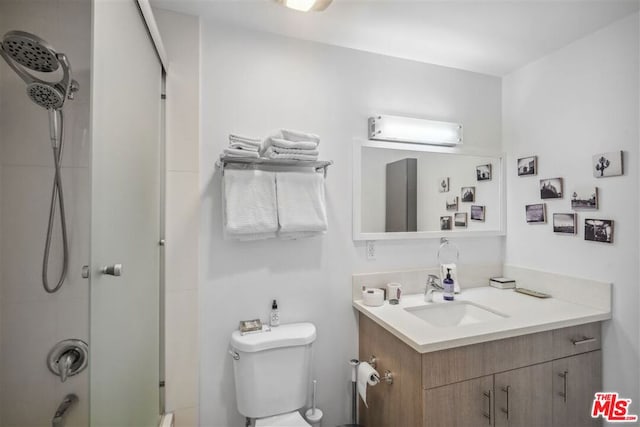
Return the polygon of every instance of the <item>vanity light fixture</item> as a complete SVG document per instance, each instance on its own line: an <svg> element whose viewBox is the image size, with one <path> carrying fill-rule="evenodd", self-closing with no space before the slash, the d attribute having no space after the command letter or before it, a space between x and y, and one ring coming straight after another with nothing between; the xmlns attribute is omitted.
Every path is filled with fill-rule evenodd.
<svg viewBox="0 0 640 427"><path fill-rule="evenodd" d="M322 11L326 9L332 2L332 0L275 0L279 3L289 8L300 11L304 12L313 11Z"/></svg>
<svg viewBox="0 0 640 427"><path fill-rule="evenodd" d="M379 115L374 117L370 117L368 121L369 125L369 139L374 140L415 143L420 144L448 146L454 146L462 144L463 140L463 128L461 124L396 116L383 115Z"/></svg>

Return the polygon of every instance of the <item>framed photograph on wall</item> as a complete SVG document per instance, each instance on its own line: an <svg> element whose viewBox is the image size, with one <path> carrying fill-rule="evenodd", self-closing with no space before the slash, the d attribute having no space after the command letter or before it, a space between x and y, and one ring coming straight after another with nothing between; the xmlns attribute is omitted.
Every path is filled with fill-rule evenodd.
<svg viewBox="0 0 640 427"><path fill-rule="evenodd" d="M553 213L553 229L554 233L567 234L576 235L577 225L576 223L577 219L577 215L574 213Z"/></svg>
<svg viewBox="0 0 640 427"><path fill-rule="evenodd" d="M478 181L487 181L492 179L492 165L490 164L484 164L486 165L481 165L476 167L477 182Z"/></svg>
<svg viewBox="0 0 640 427"><path fill-rule="evenodd" d="M563 197L563 182L562 178L551 178L549 179L544 179L540 180L540 195L541 199L557 199Z"/></svg>
<svg viewBox="0 0 640 427"><path fill-rule="evenodd" d="M451 199L446 201L446 210L449 211L454 211L458 210L458 197L456 196Z"/></svg>
<svg viewBox="0 0 640 427"><path fill-rule="evenodd" d="M442 177L439 179L438 190L441 193L449 192L449 177Z"/></svg>
<svg viewBox="0 0 640 427"><path fill-rule="evenodd" d="M454 214L454 223L455 227L467 227L467 213L465 212L459 212Z"/></svg>
<svg viewBox="0 0 640 427"><path fill-rule="evenodd" d="M461 190L461 201L464 202L475 202L475 187L462 187Z"/></svg>
<svg viewBox="0 0 640 427"><path fill-rule="evenodd" d="M472 205L470 209L470 219L473 221L485 221L485 206L473 205Z"/></svg>
<svg viewBox="0 0 640 427"><path fill-rule="evenodd" d="M537 156L531 156L529 157L519 158L517 161L518 176L532 176L537 175Z"/></svg>
<svg viewBox="0 0 640 427"><path fill-rule="evenodd" d="M594 177L599 178L623 175L623 151L616 151L605 153L597 154L593 156L592 165L593 173Z"/></svg>
<svg viewBox="0 0 640 427"><path fill-rule="evenodd" d="M583 187L575 189L571 195L571 208L575 210L598 210L598 187Z"/></svg>
<svg viewBox="0 0 640 427"><path fill-rule="evenodd" d="M525 206L526 216L526 222L532 224L537 224L546 223L546 205L542 203L543 204L533 204Z"/></svg>
<svg viewBox="0 0 640 427"><path fill-rule="evenodd" d="M452 217L450 216L441 216L440 219L440 230L444 231L445 230L451 230L452 228Z"/></svg>
<svg viewBox="0 0 640 427"><path fill-rule="evenodd" d="M613 243L614 227L614 221L605 219L585 219L585 240L590 241L600 242L607 243Z"/></svg>

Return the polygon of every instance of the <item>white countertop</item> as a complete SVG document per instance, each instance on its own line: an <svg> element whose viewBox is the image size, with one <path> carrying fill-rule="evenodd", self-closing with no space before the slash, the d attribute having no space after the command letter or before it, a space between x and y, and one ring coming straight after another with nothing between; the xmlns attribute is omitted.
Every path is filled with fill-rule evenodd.
<svg viewBox="0 0 640 427"><path fill-rule="evenodd" d="M355 308L418 352L424 353L511 337L610 319L611 312L581 304L566 301L555 298L540 299L511 291L487 287L463 289L462 293L455 295L455 301L469 301L507 316L506 318L465 325L449 327L434 327L404 309L432 304L448 304L443 298L441 291L434 293L434 303L425 303L423 294L404 295L398 305L390 305L387 300L381 307L365 306L360 299L352 302Z"/></svg>

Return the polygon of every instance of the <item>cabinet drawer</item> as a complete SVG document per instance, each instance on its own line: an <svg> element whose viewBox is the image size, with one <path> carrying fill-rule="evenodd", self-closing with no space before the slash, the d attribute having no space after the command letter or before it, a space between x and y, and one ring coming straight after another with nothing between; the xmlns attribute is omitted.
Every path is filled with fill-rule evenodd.
<svg viewBox="0 0 640 427"><path fill-rule="evenodd" d="M600 349L601 347L601 326L598 321L597 323L593 323L555 330L553 332L553 350L555 359L574 355Z"/></svg>

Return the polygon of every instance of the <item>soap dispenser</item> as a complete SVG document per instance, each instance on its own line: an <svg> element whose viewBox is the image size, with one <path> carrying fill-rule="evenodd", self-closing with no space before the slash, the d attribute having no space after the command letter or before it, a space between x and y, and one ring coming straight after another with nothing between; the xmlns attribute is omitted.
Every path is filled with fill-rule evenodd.
<svg viewBox="0 0 640 427"><path fill-rule="evenodd" d="M277 302L274 298L272 305L270 316L270 320L269 323L271 327L275 327L279 326L280 322L279 316L279 312Z"/></svg>
<svg viewBox="0 0 640 427"><path fill-rule="evenodd" d="M454 281L451 276L451 270L452 269L448 268L446 277L443 282L443 296L444 300L449 301L453 301L454 299L454 289L455 291Z"/></svg>

